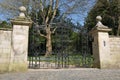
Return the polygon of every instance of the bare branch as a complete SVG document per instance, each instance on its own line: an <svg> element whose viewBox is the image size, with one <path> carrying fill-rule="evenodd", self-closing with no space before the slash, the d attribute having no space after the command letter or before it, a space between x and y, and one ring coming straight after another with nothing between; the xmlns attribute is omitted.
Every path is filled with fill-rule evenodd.
<svg viewBox="0 0 120 80"><path fill-rule="evenodd" d="M40 6L42 13L43 11L43 5L42 0L40 0Z"/></svg>
<svg viewBox="0 0 120 80"><path fill-rule="evenodd" d="M43 22L46 26L45 17L46 13L45 13L44 9L46 2L46 0L44 0L44 2L41 1L43 0L40 0L40 4L41 12L40 14L43 20Z"/></svg>
<svg viewBox="0 0 120 80"><path fill-rule="evenodd" d="M16 5L9 5L6 3L0 3L0 6L6 9L11 10L17 10L19 9L14 6Z"/></svg>
<svg viewBox="0 0 120 80"><path fill-rule="evenodd" d="M61 7L66 10L63 11L63 15L60 17L63 18L72 13L73 14L74 12L74 15L77 11L77 14L82 14L83 16L83 12L85 12L86 11L85 7L88 6L89 5L87 5L89 0L64 0L63 1L59 6L60 9ZM87 8L88 8L89 7L87 7ZM85 11L83 11L83 10L84 10ZM61 1L62 1L62 0L61 0Z"/></svg>
<svg viewBox="0 0 120 80"><path fill-rule="evenodd" d="M43 0L43 5L45 8L46 4L46 0Z"/></svg>
<svg viewBox="0 0 120 80"><path fill-rule="evenodd" d="M50 21L51 22L52 22L56 14L58 8L59 2L59 0L56 0L55 8L54 9L52 17Z"/></svg>
<svg viewBox="0 0 120 80"><path fill-rule="evenodd" d="M51 12L52 8L52 4L53 2L52 1L54 0L50 0L49 4L50 4L48 12L46 19L45 23L46 22L47 23L49 19L49 15Z"/></svg>
<svg viewBox="0 0 120 80"><path fill-rule="evenodd" d="M39 35L43 37L47 38L47 37L38 30Z"/></svg>
<svg viewBox="0 0 120 80"><path fill-rule="evenodd" d="M54 34L57 28L58 27L55 27L52 32Z"/></svg>

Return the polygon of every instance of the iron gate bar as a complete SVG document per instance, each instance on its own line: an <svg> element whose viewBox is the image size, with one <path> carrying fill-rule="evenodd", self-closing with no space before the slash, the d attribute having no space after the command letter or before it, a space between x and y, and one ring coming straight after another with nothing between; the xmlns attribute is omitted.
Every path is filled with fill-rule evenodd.
<svg viewBox="0 0 120 80"><path fill-rule="evenodd" d="M60 26L62 27L58 27L58 28L53 36L54 42L52 39L53 51L51 55L52 56L46 57L44 56L45 52L45 50L46 50L44 46L45 46L45 40L38 43L40 43L40 45L38 45L38 47L36 47L37 45L36 44L37 42L35 38L37 37L39 40L40 41L41 37L36 35L36 31L37 32L33 27L33 31L30 37L32 36L32 38L30 38L30 45L31 43L33 44L29 46L29 57L28 55L29 59L28 58L29 62L29 68L39 69L42 68L55 68L53 69L60 68L71 68L80 67L78 68L85 67L92 67L93 57L92 59L92 54L91 52L93 51L90 51L91 45L89 45L89 38L90 38L88 34L88 33L85 32L85 29L80 30L82 29L79 28L69 27ZM74 37L75 36L78 36L76 37L74 38ZM44 28L39 28L42 29ZM71 35L72 37L73 35L73 38L72 38Z"/></svg>

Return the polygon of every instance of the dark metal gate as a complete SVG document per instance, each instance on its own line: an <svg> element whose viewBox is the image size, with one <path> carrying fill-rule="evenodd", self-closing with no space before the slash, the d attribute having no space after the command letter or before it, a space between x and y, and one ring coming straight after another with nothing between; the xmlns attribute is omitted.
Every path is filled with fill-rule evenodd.
<svg viewBox="0 0 120 80"><path fill-rule="evenodd" d="M92 48L91 39L85 28L69 27L61 25L61 26L57 28L55 32L52 36L52 53L51 55L46 57L45 55L46 47L46 40L44 38L37 34L37 29L36 29L33 27L30 32L29 50L28 60L29 62L29 68L36 68L34 69L43 68L71 68L92 67L93 65ZM40 28L43 32L44 34L44 29L42 28Z"/></svg>

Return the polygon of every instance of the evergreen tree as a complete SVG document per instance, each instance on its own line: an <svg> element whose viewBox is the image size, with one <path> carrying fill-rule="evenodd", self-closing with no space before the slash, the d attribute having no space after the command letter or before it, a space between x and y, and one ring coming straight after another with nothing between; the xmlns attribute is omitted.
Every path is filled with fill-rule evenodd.
<svg viewBox="0 0 120 80"><path fill-rule="evenodd" d="M101 17L102 15L103 20L102 21L104 25L108 26L108 27L113 29L111 33L111 34L116 35L117 35L118 29L118 28L119 23L118 22L120 14L120 9L119 11L120 4L120 0L98 0L95 5L88 14L88 15L86 19L85 26L88 27L88 31L90 31L96 24L96 16L100 15Z"/></svg>

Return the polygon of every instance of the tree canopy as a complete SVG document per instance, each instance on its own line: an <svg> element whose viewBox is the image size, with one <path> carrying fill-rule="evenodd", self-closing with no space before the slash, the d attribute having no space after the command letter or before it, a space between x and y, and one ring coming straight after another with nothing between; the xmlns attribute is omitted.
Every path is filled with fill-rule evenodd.
<svg viewBox="0 0 120 80"><path fill-rule="evenodd" d="M119 22L120 10L120 0L98 0L95 5L88 14L87 18L86 19L85 26L88 27L88 31L92 29L92 26L93 28L96 24L96 16L100 15L101 17L102 15L103 21L102 19L103 24L113 29L113 32L112 30L111 34L116 35L117 35L119 23L118 20Z"/></svg>

